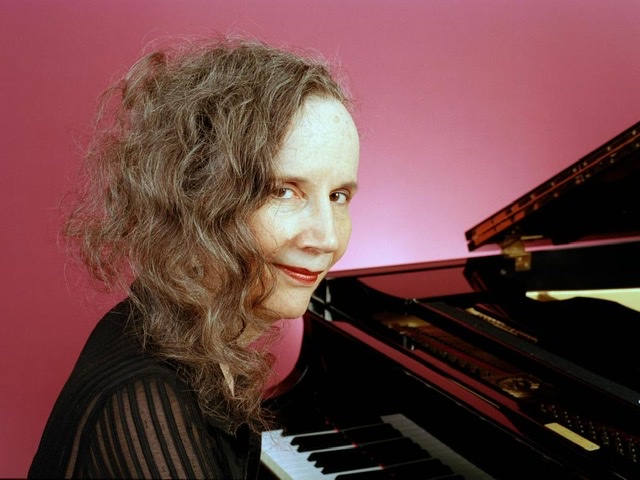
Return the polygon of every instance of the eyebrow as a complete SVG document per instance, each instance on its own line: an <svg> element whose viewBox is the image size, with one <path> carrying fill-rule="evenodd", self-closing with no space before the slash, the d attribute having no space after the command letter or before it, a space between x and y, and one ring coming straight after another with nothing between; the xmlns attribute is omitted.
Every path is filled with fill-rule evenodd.
<svg viewBox="0 0 640 480"><path fill-rule="evenodd" d="M352 195L356 193L358 191L359 185L355 181L353 182L349 182L345 184L341 187L339 188L345 188L351 191Z"/></svg>

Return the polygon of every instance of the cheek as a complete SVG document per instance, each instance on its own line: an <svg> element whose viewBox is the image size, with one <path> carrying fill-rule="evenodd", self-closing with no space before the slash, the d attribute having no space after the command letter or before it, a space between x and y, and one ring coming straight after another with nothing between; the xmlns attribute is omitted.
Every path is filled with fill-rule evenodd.
<svg viewBox="0 0 640 480"><path fill-rule="evenodd" d="M347 248L350 239L352 228L352 224L350 216L346 216L346 218L340 219L337 223L336 227L339 239L340 246L337 255L336 262L344 254Z"/></svg>
<svg viewBox="0 0 640 480"><path fill-rule="evenodd" d="M266 255L272 254L279 250L287 241L289 229L287 224L283 219L281 214L279 217L273 209L265 208L256 212L249 224L258 244Z"/></svg>

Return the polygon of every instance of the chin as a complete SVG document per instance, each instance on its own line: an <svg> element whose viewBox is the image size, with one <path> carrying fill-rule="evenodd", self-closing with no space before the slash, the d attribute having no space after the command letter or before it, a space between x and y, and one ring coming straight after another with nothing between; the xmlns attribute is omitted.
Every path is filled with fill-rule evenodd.
<svg viewBox="0 0 640 480"><path fill-rule="evenodd" d="M275 312L280 319L293 319L301 317L308 309L310 299L310 295L298 295L291 297L282 298L277 295L271 298L267 303L267 307L274 312Z"/></svg>
<svg viewBox="0 0 640 480"><path fill-rule="evenodd" d="M267 300L266 307L277 315L278 319L288 319L299 318L306 312L309 307L309 303L313 292L311 289L291 289L289 290L281 289L275 291L271 297Z"/></svg>

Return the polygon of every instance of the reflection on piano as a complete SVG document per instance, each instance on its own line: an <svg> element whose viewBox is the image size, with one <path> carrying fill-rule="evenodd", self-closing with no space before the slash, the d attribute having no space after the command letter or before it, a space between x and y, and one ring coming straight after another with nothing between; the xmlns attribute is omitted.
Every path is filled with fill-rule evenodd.
<svg viewBox="0 0 640 480"><path fill-rule="evenodd" d="M503 255L481 255L463 259L335 273L316 289L306 316L303 349L296 370L269 402L283 428L263 435L263 477L371 479L385 478L494 479L640 479L640 351L636 331L640 325L640 238L640 201L640 124L629 129L466 233L471 251L493 241L502 247ZM625 297L607 298L606 292L625 293Z"/></svg>

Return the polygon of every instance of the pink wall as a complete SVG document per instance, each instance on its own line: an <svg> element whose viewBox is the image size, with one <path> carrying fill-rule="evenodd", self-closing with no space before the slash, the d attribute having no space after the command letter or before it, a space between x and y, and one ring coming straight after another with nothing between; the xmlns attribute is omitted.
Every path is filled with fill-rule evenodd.
<svg viewBox="0 0 640 480"><path fill-rule="evenodd" d="M316 48L327 56L341 59L358 102L362 144L361 192L353 205L354 231L351 248L339 268L394 264L466 256L464 231L640 118L640 3L635 0L592 1L548 0L524 1L314 0L102 0L5 0L0 3L0 83L2 158L0 163L1 285L0 385L0 477L25 476L48 412L90 329L112 300L92 291L74 269L67 267L57 236L57 206L79 163L78 146L83 142L97 96L116 72L130 64L148 41L169 35L218 32L246 32L266 40Z"/></svg>

